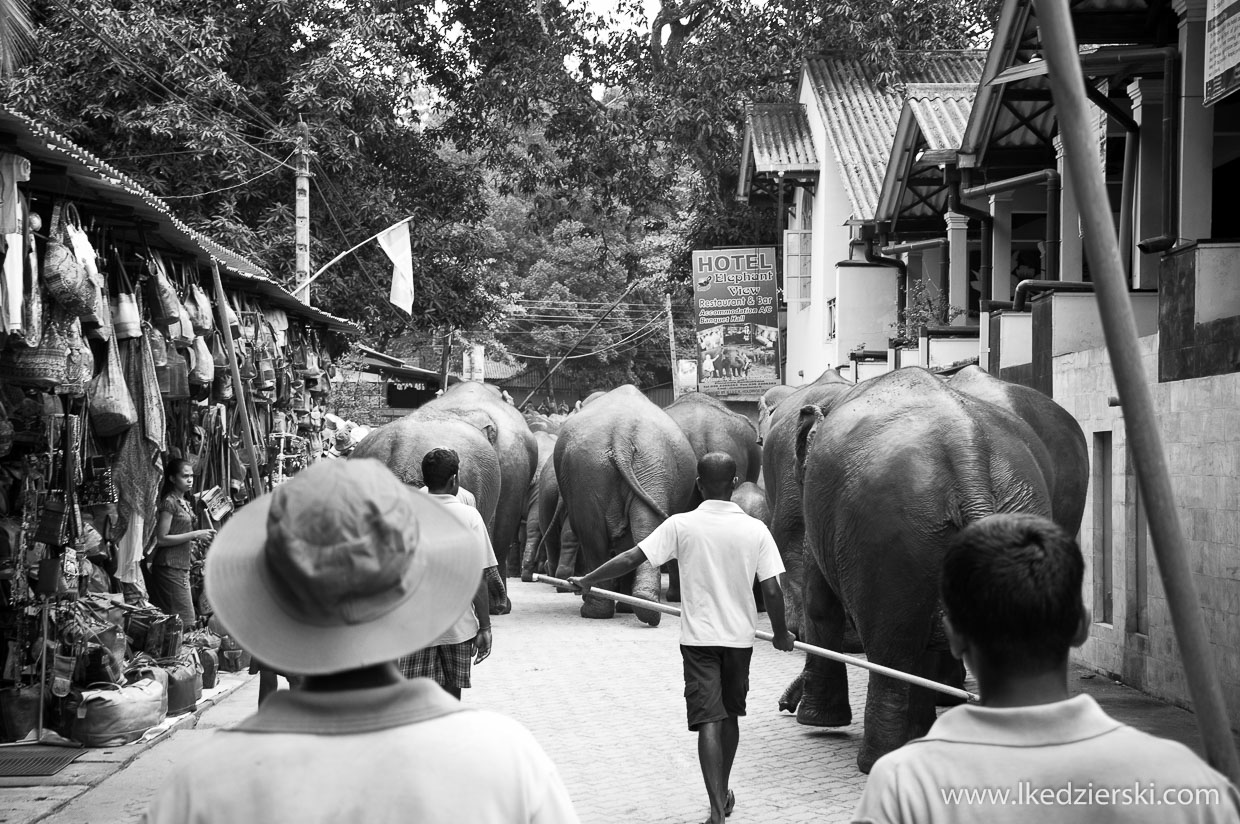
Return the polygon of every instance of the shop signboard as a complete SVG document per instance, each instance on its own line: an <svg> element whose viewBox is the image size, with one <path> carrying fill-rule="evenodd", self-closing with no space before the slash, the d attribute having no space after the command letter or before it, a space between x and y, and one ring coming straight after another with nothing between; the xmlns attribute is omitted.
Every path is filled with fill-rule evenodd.
<svg viewBox="0 0 1240 824"><path fill-rule="evenodd" d="M481 344L466 344L462 353L463 362L461 380L483 382L485 379L485 346Z"/></svg>
<svg viewBox="0 0 1240 824"><path fill-rule="evenodd" d="M1212 105L1240 88L1240 7L1240 0L1207 0L1205 46L1204 105Z"/></svg>
<svg viewBox="0 0 1240 824"><path fill-rule="evenodd" d="M700 250L692 252L694 303L698 348L699 390L707 394L729 400L757 400L770 388L778 384L778 299L776 273L776 251L773 246Z"/></svg>

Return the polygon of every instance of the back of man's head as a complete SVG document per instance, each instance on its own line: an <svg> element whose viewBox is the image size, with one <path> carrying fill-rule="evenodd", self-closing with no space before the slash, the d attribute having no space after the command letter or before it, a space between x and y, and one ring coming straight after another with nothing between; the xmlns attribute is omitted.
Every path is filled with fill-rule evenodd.
<svg viewBox="0 0 1240 824"><path fill-rule="evenodd" d="M977 521L962 530L947 551L942 570L941 589L945 609L955 632L967 637L991 665L1010 671L1035 672L1062 665L1076 640L1084 613L1082 597L1083 559L1076 541L1053 522L1041 516L1022 514L995 514Z"/></svg>
<svg viewBox="0 0 1240 824"><path fill-rule="evenodd" d="M728 454L721 452L712 452L704 455L699 459L697 467L697 474L702 493L706 498L728 499L731 495L736 477L736 465L734 459Z"/></svg>
<svg viewBox="0 0 1240 824"><path fill-rule="evenodd" d="M422 460L422 471L423 479L429 491L436 492L444 489L459 471L459 458L456 452L449 448L435 448L426 453Z"/></svg>

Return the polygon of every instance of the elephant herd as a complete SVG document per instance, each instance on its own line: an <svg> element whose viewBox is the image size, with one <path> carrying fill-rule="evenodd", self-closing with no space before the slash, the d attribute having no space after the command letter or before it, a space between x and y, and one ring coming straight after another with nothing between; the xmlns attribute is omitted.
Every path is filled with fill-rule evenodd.
<svg viewBox="0 0 1240 824"><path fill-rule="evenodd" d="M696 460L708 452L726 451L736 462L739 483L732 500L768 525L784 558L787 624L803 642L866 655L874 663L959 685L964 672L946 648L938 599L938 567L951 539L963 526L990 513L1019 511L1046 515L1075 535L1083 513L1088 470L1085 438L1075 419L1047 396L969 367L946 379L913 366L853 385L831 370L800 388L775 387L760 402L758 425L708 395L689 393L662 410L631 385L592 395L580 410L557 424L540 417L525 418L490 386L463 382L409 416L380 428L360 443L353 455L382 459L407 483L421 485L420 457L435 446L452 446L461 455L461 485L471 490L489 527L500 570L554 573L558 578L581 574L639 543L669 515L695 508L701 499L695 485ZM869 682L858 767L866 772L881 755L926 732L935 717L935 693L873 673ZM807 726L845 726L852 722L845 665L808 655L803 671L779 702ZM647 566L605 587L660 601L661 571ZM618 608L609 600L586 595L580 608L583 618L611 618ZM504 613L511 608L502 575L492 582L492 610ZM679 600L677 570L671 568L666 600ZM661 613L637 608L636 618L657 626Z"/></svg>

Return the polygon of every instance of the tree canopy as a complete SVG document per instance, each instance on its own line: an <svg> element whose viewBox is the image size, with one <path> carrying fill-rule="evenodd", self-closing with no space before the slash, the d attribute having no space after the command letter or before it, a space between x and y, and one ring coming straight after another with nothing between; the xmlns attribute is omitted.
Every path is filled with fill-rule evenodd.
<svg viewBox="0 0 1240 824"><path fill-rule="evenodd" d="M536 346L552 356L568 350L590 317L537 329L521 301L605 303L638 278L651 306L671 287L682 304L690 249L777 240L771 208L737 203L733 198L745 108L755 101L791 99L803 55L828 48L858 53L873 64L883 82L892 82L920 50L969 46L985 33L995 0L661 0L650 19L643 0L616 0L604 14L582 0L378 0L369 4L313 0L32 0L35 54L3 80L9 105L47 121L166 199L189 223L255 259L291 284L293 255L292 162L305 122L312 152L312 260L321 261L411 214L417 299L412 320L386 303L390 265L373 243L332 268L316 285L315 303L362 322L372 340L382 342L411 328L456 327L486 337L512 353ZM598 349L635 330L613 322L592 341ZM602 360L632 375L632 348L623 364Z"/></svg>

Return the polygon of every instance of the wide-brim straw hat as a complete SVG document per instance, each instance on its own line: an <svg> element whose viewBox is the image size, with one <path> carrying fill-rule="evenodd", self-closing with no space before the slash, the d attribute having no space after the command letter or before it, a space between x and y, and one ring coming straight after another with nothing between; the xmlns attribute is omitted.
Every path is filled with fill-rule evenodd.
<svg viewBox="0 0 1240 824"><path fill-rule="evenodd" d="M431 645L467 610L478 587L485 556L480 536L433 497L405 485L378 460L332 460L312 465L269 493L240 508L220 530L208 554L205 575L206 593L227 632L265 666L284 673L310 675L334 673L391 661Z"/></svg>

